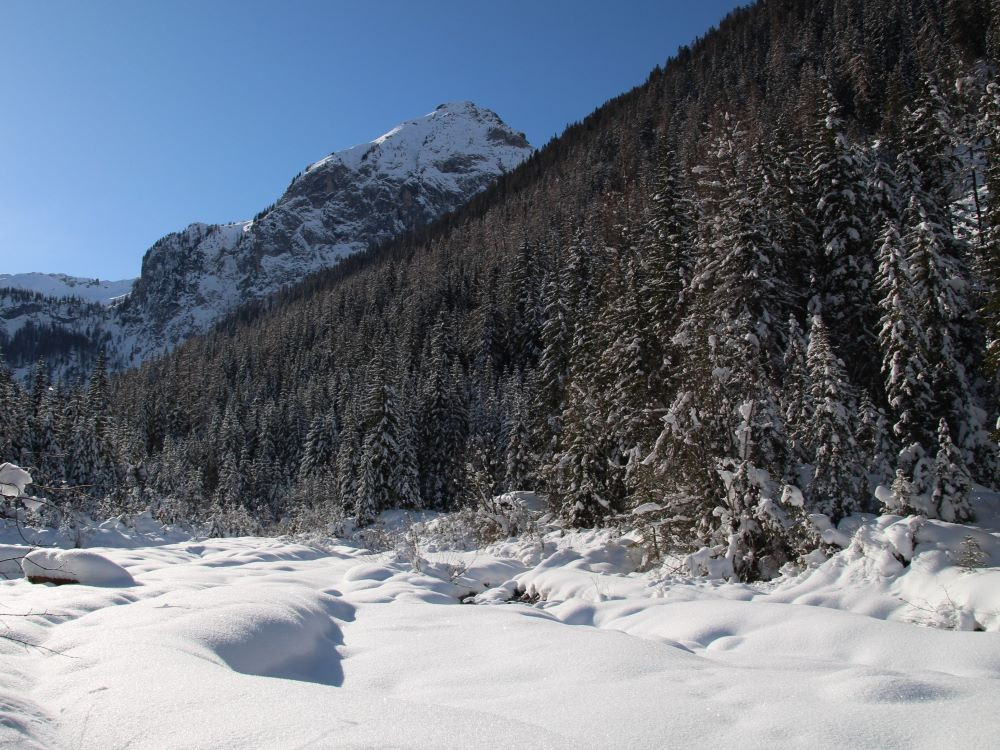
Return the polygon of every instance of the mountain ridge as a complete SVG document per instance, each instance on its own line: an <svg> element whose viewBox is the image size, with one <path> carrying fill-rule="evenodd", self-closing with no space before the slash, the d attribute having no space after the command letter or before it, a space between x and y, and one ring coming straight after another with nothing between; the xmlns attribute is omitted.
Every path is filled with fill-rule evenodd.
<svg viewBox="0 0 1000 750"><path fill-rule="evenodd" d="M470 101L445 102L424 116L405 121L375 139L322 157L296 176L276 202L249 220L218 224L193 223L160 239L143 256L141 273L125 293L116 285L114 295L94 292L83 299L109 304L113 295L117 304L107 309L106 320L95 323L91 310L85 319L76 320L57 299L71 295L83 282L57 284L58 273L46 281L14 280L18 287L42 292L52 302L34 304L28 313L12 299L0 296L0 341L13 367L23 378L33 364L21 354L40 348L15 338L29 320L52 336L52 327L73 335L70 349L49 352L55 373L68 377L85 375L99 348L105 348L110 367L123 369L168 350L192 335L202 333L245 302L265 297L370 246L377 245L453 211L533 152L524 135L511 129L497 114Z"/></svg>

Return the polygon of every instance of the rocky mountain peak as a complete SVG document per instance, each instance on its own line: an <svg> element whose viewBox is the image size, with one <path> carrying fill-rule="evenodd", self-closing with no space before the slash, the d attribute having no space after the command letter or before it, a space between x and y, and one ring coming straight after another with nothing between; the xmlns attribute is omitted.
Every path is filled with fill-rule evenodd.
<svg viewBox="0 0 1000 750"><path fill-rule="evenodd" d="M122 367L136 364L149 356L169 350L188 337L207 330L224 315L246 301L268 295L369 246L380 244L456 209L500 175L516 166L532 153L524 134L514 131L494 112L468 101L446 102L420 118L404 121L374 140L330 154L296 176L280 199L252 219L220 225L194 223L157 241L144 255L141 273L127 298L107 310L107 319L88 340L107 342L110 365ZM77 356L70 351L53 356L56 362L72 363ZM57 325L75 331L75 322L63 315ZM15 351L7 359L26 369L31 363L18 363ZM80 372L85 366L68 364L63 370ZM5 325L4 310L0 305L0 333ZM95 330L92 310L87 331ZM80 336L66 337L79 346Z"/></svg>

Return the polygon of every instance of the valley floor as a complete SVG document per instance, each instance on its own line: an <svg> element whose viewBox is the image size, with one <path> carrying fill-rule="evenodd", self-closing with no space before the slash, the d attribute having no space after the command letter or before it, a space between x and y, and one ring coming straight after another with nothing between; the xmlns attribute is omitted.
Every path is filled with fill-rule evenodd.
<svg viewBox="0 0 1000 750"><path fill-rule="evenodd" d="M887 591L836 609L817 581L762 587L625 573L628 548L604 535L591 533L505 543L474 552L425 552L418 570L394 552L377 554L347 546L313 546L272 538L211 539L125 549L96 549L131 572L137 584L125 587L33 585L22 579L0 582L0 714L0 746L21 748L580 747L831 747L874 748L995 747L1000 733L1000 632L954 632L899 621L877 602L899 601ZM517 593L535 603L505 601ZM11 637L42 647L26 649Z"/></svg>

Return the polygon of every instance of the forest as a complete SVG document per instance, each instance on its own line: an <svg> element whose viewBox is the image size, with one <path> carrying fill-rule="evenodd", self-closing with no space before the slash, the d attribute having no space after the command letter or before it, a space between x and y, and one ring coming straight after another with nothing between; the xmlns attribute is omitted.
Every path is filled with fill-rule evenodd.
<svg viewBox="0 0 1000 750"><path fill-rule="evenodd" d="M239 310L215 330L131 371L109 375L100 357L87 382L52 382L43 358L26 386L0 368L0 458L30 468L40 493L56 505L108 516L151 509L163 521L198 520L222 535L372 523L385 508L459 510L512 490L535 490L569 527L640 526L653 529L665 550L711 549L743 581L773 578L782 566L822 546L820 531L856 513L893 512L961 522L974 518L973 486L997 487L1000 341L1000 3L995 0L760 0L675 54L635 89L603 105L462 208L431 226L354 256L267 301Z"/></svg>

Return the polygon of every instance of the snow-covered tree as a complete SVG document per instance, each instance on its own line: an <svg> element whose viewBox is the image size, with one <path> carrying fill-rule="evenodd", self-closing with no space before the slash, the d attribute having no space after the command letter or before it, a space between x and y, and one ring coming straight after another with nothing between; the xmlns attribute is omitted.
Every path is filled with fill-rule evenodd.
<svg viewBox="0 0 1000 750"><path fill-rule="evenodd" d="M370 388L367 406L368 429L361 452L359 481L354 510L359 525L370 524L381 510L396 507L411 507L418 503L413 480L415 474L414 457L408 443L410 426L405 424L396 389L388 383L375 381Z"/></svg>
<svg viewBox="0 0 1000 750"><path fill-rule="evenodd" d="M949 522L964 523L972 520L973 515L969 500L972 482L960 452L952 441L946 420L942 418L939 422L938 431L938 449L934 464L933 479L930 495L930 511L933 516Z"/></svg>
<svg viewBox="0 0 1000 750"><path fill-rule="evenodd" d="M904 247L898 231L893 223L886 221L881 234L877 256L879 265L876 285L880 298L879 304L881 311L879 338L886 396L894 417L893 432L903 446L926 445L928 441L926 422L933 403L933 396L928 378L927 343L924 332L918 321L914 288Z"/></svg>
<svg viewBox="0 0 1000 750"><path fill-rule="evenodd" d="M811 413L809 439L814 452L814 471L808 494L811 511L826 514L834 524L845 516L858 511L861 503L860 458L854 438L854 415L856 407L854 390L848 381L844 365L834 352L827 328L819 315L813 317L810 329L807 359L811 385Z"/></svg>
<svg viewBox="0 0 1000 750"><path fill-rule="evenodd" d="M611 509L611 495L608 481L613 481L607 455L607 437L600 422L602 410L589 384L574 379L569 388L568 404L563 416L565 437L561 450L556 454L550 474L550 501L557 505L560 514L573 526L595 526Z"/></svg>
<svg viewBox="0 0 1000 750"><path fill-rule="evenodd" d="M784 538L784 514L775 503L764 495L756 468L751 462L743 460L727 478L725 503L716 512L721 524L720 531L725 551L724 556L731 566L735 578L742 581L752 581L771 578L777 575L779 567L788 560L787 547Z"/></svg>
<svg viewBox="0 0 1000 750"><path fill-rule="evenodd" d="M810 430L812 415L811 394L812 390L807 359L807 343L794 316L788 319L787 344L783 360L782 407L787 449L787 459L784 473L785 481L794 484L799 484L799 469L803 464L810 463L812 456L810 449Z"/></svg>
<svg viewBox="0 0 1000 750"><path fill-rule="evenodd" d="M820 233L817 281L821 282L812 303L812 311L821 313L837 336L839 353L863 365L874 348L874 334L871 329L874 319L869 296L874 271L865 240L865 216L867 212L866 182L863 178L861 154L848 138L841 108L827 85L824 91L810 135L810 191L816 201L816 224Z"/></svg>
<svg viewBox="0 0 1000 750"><path fill-rule="evenodd" d="M334 462L339 449L338 440L339 433L336 412L332 409L326 413L319 413L311 421L302 450L302 457L300 461L298 473L300 477L316 475L328 469Z"/></svg>

